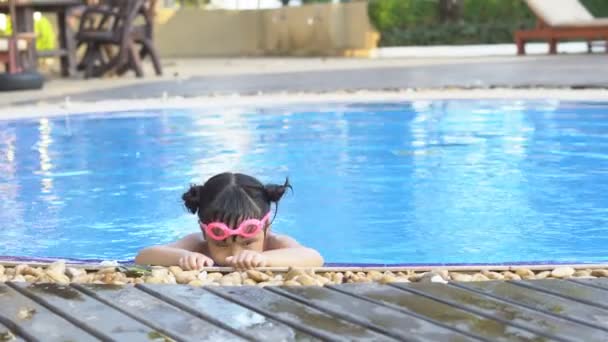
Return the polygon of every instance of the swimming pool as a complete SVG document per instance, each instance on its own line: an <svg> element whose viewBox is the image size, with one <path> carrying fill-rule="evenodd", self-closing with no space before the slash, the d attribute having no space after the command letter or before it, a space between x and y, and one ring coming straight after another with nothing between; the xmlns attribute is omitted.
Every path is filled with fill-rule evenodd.
<svg viewBox="0 0 608 342"><path fill-rule="evenodd" d="M603 262L608 258L608 103L581 102L487 100L413 101L409 102L275 106L222 110L196 109L136 111L0 121L0 255L9 256L128 260L142 247L171 241L197 230L196 218L181 207L180 196L191 182L201 182L213 174L228 170L248 172L267 182L280 182L289 175L295 191L282 200L274 229L320 250L329 263L420 264L541 262Z"/></svg>

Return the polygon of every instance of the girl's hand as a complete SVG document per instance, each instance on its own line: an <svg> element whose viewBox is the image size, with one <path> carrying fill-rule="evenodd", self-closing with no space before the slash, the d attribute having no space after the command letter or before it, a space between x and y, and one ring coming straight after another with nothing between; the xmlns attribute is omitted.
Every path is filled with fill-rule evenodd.
<svg viewBox="0 0 608 342"><path fill-rule="evenodd" d="M214 261L210 258L205 255L198 253L193 252L184 256L179 259L179 266L184 270L199 270L205 267L209 267L214 265Z"/></svg>
<svg viewBox="0 0 608 342"><path fill-rule="evenodd" d="M225 259L229 265L238 269L250 269L258 267L264 267L268 265L268 261L267 257L260 253L255 251L246 250L241 252L235 256L231 256Z"/></svg>

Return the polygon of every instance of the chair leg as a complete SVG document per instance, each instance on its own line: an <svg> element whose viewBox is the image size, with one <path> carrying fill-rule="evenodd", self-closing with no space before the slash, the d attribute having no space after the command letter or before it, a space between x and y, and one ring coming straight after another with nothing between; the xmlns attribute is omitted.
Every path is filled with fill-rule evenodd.
<svg viewBox="0 0 608 342"><path fill-rule="evenodd" d="M137 78L142 77L143 77L143 71L139 54L134 43L131 43L128 49L129 57L129 62L128 62L134 70Z"/></svg>
<svg viewBox="0 0 608 342"><path fill-rule="evenodd" d="M8 41L8 73L13 74L21 71L18 64L18 60L17 56L18 52L18 46L16 40L9 38Z"/></svg>
<svg viewBox="0 0 608 342"><path fill-rule="evenodd" d="M148 54L148 50L145 42L142 42L142 46L139 52L140 59L145 59Z"/></svg>
<svg viewBox="0 0 608 342"><path fill-rule="evenodd" d="M86 70L89 64L94 64L95 62L96 49L99 47L95 44L89 43L86 46L85 51L80 61L77 65L77 70L82 71Z"/></svg>
<svg viewBox="0 0 608 342"><path fill-rule="evenodd" d="M549 54L557 54L557 40L552 38L552 39L549 40Z"/></svg>
<svg viewBox="0 0 608 342"><path fill-rule="evenodd" d="M30 65L33 61L37 61L37 59L32 59L31 51L27 51L19 52L19 61L21 62L20 66L21 70L27 71L27 70L31 69L35 69L35 65Z"/></svg>
<svg viewBox="0 0 608 342"><path fill-rule="evenodd" d="M85 60L84 57L82 62L83 66L85 80L86 79L94 77L98 77L99 73L99 67L97 63L98 61L101 66L102 62L98 59L100 58L99 51L92 48L91 50L87 51L88 53Z"/></svg>
<svg viewBox="0 0 608 342"><path fill-rule="evenodd" d="M520 55L524 55L526 54L525 49L525 41L519 37L516 37L515 42L516 42L517 50L517 54Z"/></svg>
<svg viewBox="0 0 608 342"><path fill-rule="evenodd" d="M95 72L94 69L95 66L93 64L89 63L84 65L84 78L87 79L94 77Z"/></svg>
<svg viewBox="0 0 608 342"><path fill-rule="evenodd" d="M148 40L144 40L143 43L145 50L150 57L152 61L155 72L157 76L161 76L162 74L162 67L156 50L152 42Z"/></svg>
<svg viewBox="0 0 608 342"><path fill-rule="evenodd" d="M105 73L109 71L114 67L115 63L111 56L104 57L104 45L94 44L89 47L82 62L85 70L85 78L96 77L102 77Z"/></svg>
<svg viewBox="0 0 608 342"><path fill-rule="evenodd" d="M74 38L74 34L68 22L68 14L65 10L57 12L57 21L60 33L59 38L60 47L66 50L67 54L60 57L61 70L62 76L74 76L76 72L76 43Z"/></svg>
<svg viewBox="0 0 608 342"><path fill-rule="evenodd" d="M98 50L97 52L98 47L96 44L90 45L87 44L86 50L84 55L81 61L77 67L78 70L84 70L84 78L89 78L94 76L94 69L96 61L99 57Z"/></svg>
<svg viewBox="0 0 608 342"><path fill-rule="evenodd" d="M129 57L127 61L121 64L121 65L117 67L116 72L117 75L120 76L124 75L127 71L132 68L131 58Z"/></svg>
<svg viewBox="0 0 608 342"><path fill-rule="evenodd" d="M128 64L129 58L129 53L122 50L123 48L120 46L116 52L113 51L112 46L103 45L99 50L101 65L99 68L99 77L109 72L117 72L124 64Z"/></svg>
<svg viewBox="0 0 608 342"><path fill-rule="evenodd" d="M90 60L87 64L87 73L89 77L101 77L105 74L113 69L116 64L117 57L109 56L104 55L105 50L103 45L95 44L95 46L91 53Z"/></svg>

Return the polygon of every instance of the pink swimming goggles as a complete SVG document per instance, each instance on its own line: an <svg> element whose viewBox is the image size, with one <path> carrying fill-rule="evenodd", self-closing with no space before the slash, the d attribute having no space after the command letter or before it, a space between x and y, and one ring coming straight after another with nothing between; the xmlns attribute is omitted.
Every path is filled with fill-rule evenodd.
<svg viewBox="0 0 608 342"><path fill-rule="evenodd" d="M261 220L255 219L248 219L242 222L237 229L231 229L225 224L221 222L213 222L208 224L200 223L201 229L211 238L218 241L223 240L234 235L239 235L245 238L253 237L263 229L270 218L270 211Z"/></svg>

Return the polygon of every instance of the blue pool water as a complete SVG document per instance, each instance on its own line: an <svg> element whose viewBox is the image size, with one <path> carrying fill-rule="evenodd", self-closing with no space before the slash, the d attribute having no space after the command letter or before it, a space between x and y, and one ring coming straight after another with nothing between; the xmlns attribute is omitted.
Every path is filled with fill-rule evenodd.
<svg viewBox="0 0 608 342"><path fill-rule="evenodd" d="M329 263L422 263L589 262L608 261L608 103L578 103L506 101L421 101L409 103L318 105L215 111L194 109L133 112L8 121L0 121L0 255L123 260L132 258L141 247L168 242L198 230L196 218L181 207L180 196L191 182L201 182L213 174L227 170L249 172L267 182L282 182L288 175L295 189L281 204L274 229L321 251Z"/></svg>

